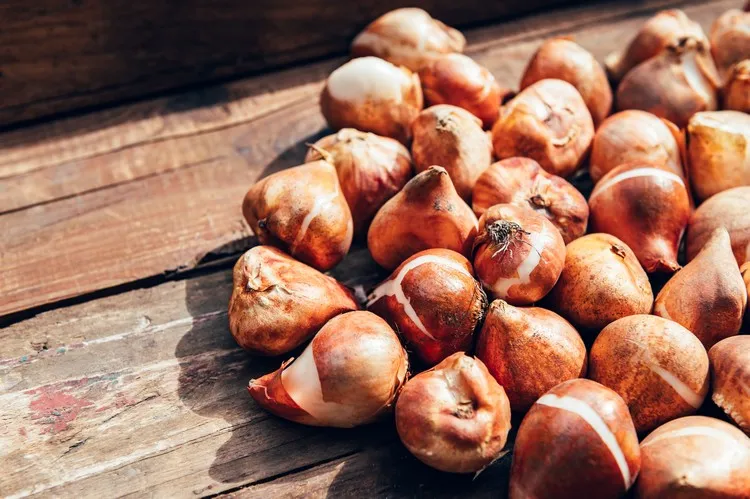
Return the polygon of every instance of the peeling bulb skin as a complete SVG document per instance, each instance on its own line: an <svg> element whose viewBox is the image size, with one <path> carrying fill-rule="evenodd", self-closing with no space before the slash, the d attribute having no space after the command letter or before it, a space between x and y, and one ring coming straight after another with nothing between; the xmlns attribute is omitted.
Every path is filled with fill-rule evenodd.
<svg viewBox="0 0 750 499"><path fill-rule="evenodd" d="M350 208L354 224L354 235L365 234L378 209L389 199L399 192L412 176L413 171L410 153L402 144L393 139L348 128L344 128L336 133L325 137L310 146L305 161L326 160L336 168L342 192Z"/></svg>
<svg viewBox="0 0 750 499"><path fill-rule="evenodd" d="M477 179L492 163L492 144L483 130L479 119L464 109L449 105L436 105L423 110L412 124L413 142L411 148L416 172L422 172L434 165L441 165L448 173L456 191L466 202L470 201L473 188Z"/></svg>
<svg viewBox="0 0 750 499"><path fill-rule="evenodd" d="M585 102L574 86L567 82L556 79L544 79L533 84L523 90L501 108L499 117L492 130L494 153L500 159L521 156L534 159L549 173L563 177L569 177L580 167L588 153L594 134L594 124Z"/></svg>
<svg viewBox="0 0 750 499"><path fill-rule="evenodd" d="M713 390L712 399L746 434L750 435L750 335L727 338L719 342L708 351L713 379Z"/></svg>
<svg viewBox="0 0 750 499"><path fill-rule="evenodd" d="M351 213L340 187L335 168L325 161L316 161L275 173L255 183L247 193L243 201L242 212L249 225L261 243L277 246L301 261L323 271L328 270L340 262L348 252L353 238L353 223Z"/></svg>
<svg viewBox="0 0 750 499"><path fill-rule="evenodd" d="M634 492L637 499L658 499L671 497L698 498L723 498L742 499L747 497L750 490L750 439L737 428L726 422L703 416L688 416L667 423L655 430L641 442L642 467Z"/></svg>
<svg viewBox="0 0 750 499"><path fill-rule="evenodd" d="M748 302L750 302L750 261L741 266L740 270L747 290L748 298Z"/></svg>
<svg viewBox="0 0 750 499"><path fill-rule="evenodd" d="M746 262L750 261L750 209L750 186L743 186L723 191L711 197L704 202L693 212L688 225L686 236L686 256L688 262L692 260L704 246L715 229L723 227L728 231L733 252L738 265L741 266Z"/></svg>
<svg viewBox="0 0 750 499"><path fill-rule="evenodd" d="M565 245L560 233L550 221L528 209L506 204L492 206L480 218L478 231L473 248L473 261L476 275L486 290L495 298L500 298L514 305L528 305L541 299L552 289L562 271L565 258Z"/></svg>
<svg viewBox="0 0 750 499"><path fill-rule="evenodd" d="M547 391L564 381L585 376L587 369L587 359L586 348L580 336L570 323L555 313L542 308L528 307L515 307L501 300L494 300L491 305L477 342L476 356L485 364L492 375L505 390L514 412L524 412Z"/></svg>
<svg viewBox="0 0 750 499"><path fill-rule="evenodd" d="M695 413L702 404L709 390L709 364L706 351L701 343L689 330L674 322L651 315L633 315L618 320L608 325L600 332L592 346L589 367L589 377L618 393L627 404L637 432L644 434L670 420Z"/></svg>
<svg viewBox="0 0 750 499"><path fill-rule="evenodd" d="M399 334L413 353L425 364L433 366L455 352L466 352L473 345L474 333L483 320L487 304L487 297L479 284L474 278L471 264L463 255L447 249L430 249L415 254L400 265L390 277L376 287L369 296L367 308L387 321Z"/></svg>
<svg viewBox="0 0 750 499"><path fill-rule="evenodd" d="M373 422L390 410L407 376L408 366L407 356L396 335L386 322L370 312L357 311L340 315L332 319L318 332L299 358L287 361L276 371L251 381L248 388L251 396L261 407L283 418L305 425L349 428Z"/></svg>
<svg viewBox="0 0 750 499"><path fill-rule="evenodd" d="M609 233L624 241L634 252L646 272L674 272L680 268L677 258L678 248L690 216L691 209L688 191L683 178L661 167L647 163L631 162L620 166L612 170L597 183L589 198L590 222L592 231Z"/></svg>
<svg viewBox="0 0 750 499"><path fill-rule="evenodd" d="M352 57L374 56L384 59L394 64L404 66L417 72L435 58L443 54L463 52L466 44L465 37L458 31L433 18L424 10L417 8L401 8L390 11L378 18L369 25L354 39L351 49Z"/></svg>
<svg viewBox="0 0 750 499"><path fill-rule="evenodd" d="M744 12L738 9L730 9L717 18L712 25L710 35L711 51L717 67L723 78L727 77L731 70L732 66L747 58L750 53L750 12Z"/></svg>
<svg viewBox="0 0 750 499"><path fill-rule="evenodd" d="M595 126L599 125L610 113L613 99L612 92L605 71L592 54L571 40L564 38L554 38L544 42L533 56L526 68L520 84L521 90L541 80L552 78L563 80L573 85L582 96L591 115Z"/></svg>
<svg viewBox="0 0 750 499"><path fill-rule="evenodd" d="M479 217L492 206L499 204L510 204L520 207L531 208L537 213L547 218L560 232L566 244L585 234L589 215L589 208L586 200L579 190L562 178L548 173L535 161L528 158L517 157L506 159L492 164L478 179L474 187L472 196L473 210Z"/></svg>
<svg viewBox="0 0 750 499"><path fill-rule="evenodd" d="M651 18L641 27L636 36L623 51L610 54L605 61L605 65L612 80L618 82L633 68L645 61L659 54L670 45L674 44L682 38L693 38L703 41L708 47L708 40L699 24L689 19L683 11L678 9L672 9L659 12Z"/></svg>
<svg viewBox="0 0 750 499"><path fill-rule="evenodd" d="M593 381L585 379L573 379L557 385L537 400L523 419L516 437L510 479L509 499L546 498L579 498L584 497L613 498L622 497L635 481L641 467L641 454L636 433L626 405L615 392Z"/></svg>
<svg viewBox="0 0 750 499"><path fill-rule="evenodd" d="M389 270L393 270L409 257L423 250L434 248L451 249L467 257L471 257L471 249L477 229L477 219L470 207L461 199L454 188L447 171L443 167L433 166L413 177L401 191L383 205L376 215L368 231L368 248L374 260L383 267Z"/></svg>
<svg viewBox="0 0 750 499"><path fill-rule="evenodd" d="M510 93L509 89L502 88L488 70L467 56L455 52L437 57L419 71L419 75L422 86L426 104L430 106L445 104L457 106L466 110L480 119L484 128L490 128L497 118L500 106L504 97Z"/></svg>
<svg viewBox="0 0 750 499"><path fill-rule="evenodd" d="M684 178L685 174L682 163L680 146L668 124L651 113L639 110L626 110L615 114L606 119L597 130L593 140L589 171L592 179L595 183L613 169L626 163L637 161L658 165Z"/></svg>
<svg viewBox="0 0 750 499"><path fill-rule="evenodd" d="M723 109L750 113L750 59L746 59L733 66L727 79L723 91Z"/></svg>
<svg viewBox="0 0 750 499"><path fill-rule="evenodd" d="M653 303L653 295L648 276L640 265L632 250L622 241L608 234L588 234L567 245L565 264L562 274L549 296L551 308L573 323L580 329L597 331L620 318L637 314L650 314Z"/></svg>
<svg viewBox="0 0 750 499"><path fill-rule="evenodd" d="M418 75L403 67L396 66L382 59L374 57L363 57L349 61L331 73L328 77L320 98L321 111L331 129L351 128L393 138L405 144L411 139L410 124L423 108L423 96Z"/></svg>
<svg viewBox="0 0 750 499"><path fill-rule="evenodd" d="M690 180L694 191L698 200L704 200L715 194L735 187L750 186L750 115L736 111L717 111L694 114L687 127L687 150Z"/></svg>
<svg viewBox="0 0 750 499"><path fill-rule="evenodd" d="M718 108L718 92L720 81L706 43L692 38L682 38L677 43L667 47L663 52L633 68L620 83L617 89L616 106L617 110L638 109L647 111L670 121L679 127L684 128L695 113L703 111L712 111Z"/></svg>
<svg viewBox="0 0 750 499"><path fill-rule="evenodd" d="M475 473L481 471L501 456L511 425L509 404L503 388L493 379L481 361L461 353L455 353L431 369L417 375L406 383L396 403L395 418L397 430L401 440L408 450L422 462L441 471L452 473Z"/></svg>
<svg viewBox="0 0 750 499"><path fill-rule="evenodd" d="M241 347L254 353L264 355L282 355L298 347L310 338L330 319L343 312L357 310L358 306L350 291L334 279L292 258L275 248L268 246L257 246L247 251L235 264L233 272L233 291L230 299L228 312L230 331Z"/></svg>
<svg viewBox="0 0 750 499"><path fill-rule="evenodd" d="M681 270L676 273L661 290L655 301L654 314L677 322L693 333L707 349L723 339L739 333L747 303L747 291L733 255L728 232L723 228L717 228L699 253Z"/></svg>

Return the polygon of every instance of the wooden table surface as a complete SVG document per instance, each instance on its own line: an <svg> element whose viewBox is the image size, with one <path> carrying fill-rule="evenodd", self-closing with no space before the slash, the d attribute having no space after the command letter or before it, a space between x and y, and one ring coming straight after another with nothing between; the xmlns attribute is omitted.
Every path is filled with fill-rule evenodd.
<svg viewBox="0 0 750 499"><path fill-rule="evenodd" d="M304 427L275 418L257 407L245 390L248 380L278 367L281 359L255 358L238 349L229 332L226 313L234 260L255 241L240 213L241 197L257 178L302 162L306 144L327 133L316 99L325 76L344 59L335 59L221 85L35 125L0 134L0 423L0 496L104 497L117 495L198 497L229 493L240 497L343 496L501 496L505 495L510 454L476 478L437 473L418 463L400 446L391 421L348 431ZM468 32L468 53L490 69L501 83L515 88L527 60L544 37L569 34L599 58L626 43L641 23L658 9L680 6L706 29L723 10L741 5L737 0L699 1L644 0L639 2L601 2L551 11ZM348 284L372 285L383 276L364 249L356 249L332 273Z"/></svg>

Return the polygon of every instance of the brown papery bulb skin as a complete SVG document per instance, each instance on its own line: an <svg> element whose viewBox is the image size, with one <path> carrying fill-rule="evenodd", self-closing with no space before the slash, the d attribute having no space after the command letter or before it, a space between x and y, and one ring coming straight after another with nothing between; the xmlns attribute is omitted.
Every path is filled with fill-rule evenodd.
<svg viewBox="0 0 750 499"><path fill-rule="evenodd" d="M287 353L307 341L330 319L343 312L357 310L358 305L350 291L334 279L290 257L274 247L266 246L257 246L247 251L235 264L233 272L233 288L228 311L230 331L239 345L243 348L257 354L274 356Z"/></svg>
<svg viewBox="0 0 750 499"><path fill-rule="evenodd" d="M638 109L650 112L659 117L666 119L683 129L696 112L717 110L718 106L718 92L720 81L706 42L690 38L682 38L675 44L669 46L658 55L640 64L628 72L617 88L616 101L617 110Z"/></svg>
<svg viewBox="0 0 750 499"><path fill-rule="evenodd" d="M651 315L635 315L619 319L605 327L598 335L591 349L588 377L616 391L628 406L637 432L643 434L670 420L695 413L702 404L709 390L709 364L706 351L701 343L689 330L674 322Z"/></svg>
<svg viewBox="0 0 750 499"><path fill-rule="evenodd" d="M739 186L750 186L750 115L736 111L717 111L694 114L687 127L687 151L690 181L698 199L703 200L719 192Z"/></svg>
<svg viewBox="0 0 750 499"><path fill-rule="evenodd" d="M593 140L589 170L592 180L596 183L608 172L623 164L636 161L658 165L680 176L685 177L681 156L681 149L673 131L674 125L647 112L639 110L626 110L615 114L606 119L597 130Z"/></svg>
<svg viewBox="0 0 750 499"><path fill-rule="evenodd" d="M521 423L516 437L510 479L510 499L545 498L579 498L583 497L614 498L623 496L636 479L641 465L641 459L637 436L626 405L615 392L593 381L585 379L574 379L562 383L553 388L536 401Z"/></svg>
<svg viewBox="0 0 750 499"><path fill-rule="evenodd" d="M324 161L316 161L272 174L253 185L243 200L242 212L249 225L261 243L279 247L297 259L323 271L330 269L342 260L349 250L353 236L353 223L351 213L340 186L335 167Z"/></svg>
<svg viewBox="0 0 750 499"><path fill-rule="evenodd" d="M542 308L512 306L502 300L495 300L491 304L477 342L476 354L485 364L492 375L505 390L514 412L525 412L543 394L561 382L585 376L587 368L586 348L580 336L570 323L555 313Z"/></svg>
<svg viewBox="0 0 750 499"><path fill-rule="evenodd" d="M452 53L437 57L419 71L419 75L425 100L428 105L448 104L460 107L470 112L481 120L484 128L489 128L496 121L502 100L510 91L500 86L490 72L472 59L462 54Z"/></svg>
<svg viewBox="0 0 750 499"><path fill-rule="evenodd" d="M470 350L473 343L474 332L481 323L487 306L487 298L479 283L475 280L471 264L463 255L447 249L430 249L415 254L400 265L389 278L376 287L368 297L367 308L386 320L400 334L412 352L428 365L433 366L455 352Z"/></svg>
<svg viewBox="0 0 750 499"><path fill-rule="evenodd" d="M298 358L286 361L278 370L251 381L248 388L250 394L260 406L272 413L289 420L306 425L348 428L370 423L390 410L407 376L408 366L407 356L395 333L385 321L370 312L356 311L340 315L327 322Z"/></svg>
<svg viewBox="0 0 750 499"><path fill-rule="evenodd" d="M374 56L384 59L394 64L404 66L414 71L418 71L436 57L444 54L463 51L466 44L465 37L458 31L433 18L424 10L417 8L399 8L386 13L367 26L352 42L351 52L353 57Z"/></svg>
<svg viewBox="0 0 750 499"><path fill-rule="evenodd" d="M584 234L588 223L589 211L586 199L574 186L562 178L548 173L535 161L528 158L517 157L505 159L492 164L478 179L473 189L472 198L473 210L479 217L489 208L497 204L511 204L521 207L527 207L550 220L560 232L566 244Z"/></svg>
<svg viewBox="0 0 750 499"><path fill-rule="evenodd" d="M705 416L687 416L667 423L658 428L641 442L642 467L635 489L635 496L640 499L653 499L674 498L697 499L704 498L741 499L747 498L750 488L750 439L738 429L723 421Z"/></svg>
<svg viewBox="0 0 750 499"><path fill-rule="evenodd" d="M750 302L750 262L745 262L740 269L740 271L747 289L748 297L748 302Z"/></svg>
<svg viewBox="0 0 750 499"><path fill-rule="evenodd" d="M504 390L491 376L481 361L461 353L455 353L430 370L420 373L405 384L396 404L395 417L396 427L401 440L408 450L422 462L441 471L453 473L469 473L481 471L495 460L501 456L511 427L509 402Z"/></svg>
<svg viewBox="0 0 750 499"><path fill-rule="evenodd" d="M677 42L682 38L695 38L708 43L708 39L699 24L689 19L683 11L678 9L671 9L659 12L647 21L638 32L636 36L623 51L614 52L605 58L605 65L613 81L618 82L633 68L639 64L659 54L668 46Z"/></svg>
<svg viewBox="0 0 750 499"><path fill-rule="evenodd" d="M750 113L750 59L746 59L733 66L725 83L723 91L723 109L728 110L733 110L746 113Z"/></svg>
<svg viewBox="0 0 750 499"><path fill-rule="evenodd" d="M418 174L406 184L402 191L389 200L377 213L368 232L368 247L373 258L378 264L389 270L393 270L409 257L423 250L434 248L446 248L460 253L468 258L471 254L472 246L477 230L477 219L470 207L465 203L457 193L446 170L438 166L433 166Z"/></svg>
<svg viewBox="0 0 750 499"><path fill-rule="evenodd" d="M583 99L574 86L567 82L556 79L546 79L537 82L524 89L501 108L499 117L492 130L494 153L500 159L521 156L536 160L547 172L567 178L579 168L589 151L594 132L594 123Z"/></svg>
<svg viewBox="0 0 750 499"><path fill-rule="evenodd" d="M502 203L489 208L479 220L479 228L474 244L473 261L476 274L482 284L494 298L500 298L514 305L528 305L541 299L552 289L562 271L565 259L565 244L560 233L550 221L528 209Z"/></svg>
<svg viewBox="0 0 750 499"><path fill-rule="evenodd" d="M707 349L724 338L738 334L741 326L747 302L746 288L732 252L729 235L724 228L718 228L693 260L671 278L662 289L656 299L654 307L654 314L677 322L693 333Z"/></svg>
<svg viewBox="0 0 750 499"><path fill-rule="evenodd" d="M708 351L713 380L713 391L712 400L729 415L735 423L747 433L750 434L750 336L745 335L727 338L719 342Z"/></svg>
<svg viewBox="0 0 750 499"><path fill-rule="evenodd" d="M617 319L636 314L647 314L651 312L653 301L653 293L647 276L633 252L624 242L609 234L588 234L568 244L566 248L566 256L564 269L557 283L550 294L550 302L553 309L565 317L578 327L589 330L598 330Z"/></svg>
<svg viewBox="0 0 750 499"><path fill-rule="evenodd" d="M397 66L377 57L363 57L349 61L331 73L327 79L320 98L321 111L331 129L351 128L393 138L407 144L411 136L410 124L423 108L423 96L418 75L406 68Z"/></svg>
<svg viewBox="0 0 750 499"><path fill-rule="evenodd" d="M355 235L365 233L377 210L389 199L399 192L413 175L411 157L408 150L396 140L348 128L345 128L334 134L324 137L311 146L305 158L306 162L324 159L335 166L341 188L352 213Z"/></svg>
<svg viewBox="0 0 750 499"><path fill-rule="evenodd" d="M715 20L711 28L710 37L711 54L722 77L727 77L733 65L747 58L750 53L750 12L744 12L738 9L730 9Z"/></svg>
<svg viewBox="0 0 750 499"><path fill-rule="evenodd" d="M425 109L412 123L413 142L411 148L415 167L418 172L424 171L433 165L439 165L446 169L457 192L465 201L470 202L473 187L477 179L492 163L492 144L483 130L479 119L464 109L450 105L437 105Z"/></svg>
<svg viewBox="0 0 750 499"><path fill-rule="evenodd" d="M647 272L674 272L680 268L677 259L679 245L690 215L691 207L687 189L683 178L662 168L646 163L635 162L622 165L610 171L597 183L589 198L591 230L612 234L622 240L632 249Z"/></svg>
<svg viewBox="0 0 750 499"><path fill-rule="evenodd" d="M533 56L526 68L521 81L521 90L543 79L553 78L563 80L573 85L581 95L592 117L596 127L609 115L612 106L613 96L605 71L592 54L573 41L565 38L553 38L544 42Z"/></svg>
<svg viewBox="0 0 750 499"><path fill-rule="evenodd" d="M700 205L693 213L688 224L686 239L686 254L688 262L694 258L706 243L715 229L722 226L728 231L733 252L739 266L750 260L750 209L750 185L727 190L713 196Z"/></svg>

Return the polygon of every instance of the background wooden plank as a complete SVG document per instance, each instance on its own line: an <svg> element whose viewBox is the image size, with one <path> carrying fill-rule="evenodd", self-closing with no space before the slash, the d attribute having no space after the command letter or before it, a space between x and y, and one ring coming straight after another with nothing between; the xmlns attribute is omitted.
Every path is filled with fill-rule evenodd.
<svg viewBox="0 0 750 499"><path fill-rule="evenodd" d="M208 254L234 254L246 246L250 234L239 212L240 199L250 184L260 176L301 162L306 143L322 135L324 124L317 105L318 81L331 67L330 62L290 71L279 76L281 89L271 96L262 93L276 82L274 75L231 86L226 91L215 89L183 97L185 102L199 103L179 108L179 97L137 106L131 117L127 107L10 135L10 145L0 159L5 177L0 184L0 218L0 266L2 270L0 315L136 280L192 267ZM480 31L470 53L492 70L503 84L514 86L542 36L573 33L578 41L601 58L629 38L640 23L655 10L674 3L645 2L636 14L608 3L541 15L519 27L502 25ZM687 12L706 27L724 10L738 3L724 0L686 7ZM226 95L238 98L227 105L218 95ZM104 131L95 128L100 117L106 125ZM289 86L301 77L301 88Z"/></svg>
<svg viewBox="0 0 750 499"><path fill-rule="evenodd" d="M259 0L250 3L240 0L161 2L142 0L38 0L31 3L23 0L6 0L0 4L0 18L3 22L0 42L0 125L97 104L135 97L154 92L285 65L346 52L353 36L365 25L380 14L399 6L422 6L438 17L460 26L495 20L504 16L516 15L565 1L561 0L528 0L524 2L470 0L459 3L442 0L421 0L413 3L400 0L369 0L354 2Z"/></svg>

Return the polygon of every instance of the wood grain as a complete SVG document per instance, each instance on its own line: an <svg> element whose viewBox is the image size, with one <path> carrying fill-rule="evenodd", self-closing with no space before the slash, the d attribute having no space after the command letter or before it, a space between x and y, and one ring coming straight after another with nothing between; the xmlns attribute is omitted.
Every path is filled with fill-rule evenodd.
<svg viewBox="0 0 750 499"><path fill-rule="evenodd" d="M240 215L239 201L246 190L259 176L303 161L305 143L322 135L325 125L316 105L321 78L333 66L328 62L232 85L137 106L133 111L123 108L3 136L0 162L0 210L7 211L0 216L0 265L2 269L0 315L157 275L191 268L208 253L234 253L246 246L250 234ZM469 52L493 71L503 84L514 86L541 37L571 33L600 58L621 44L653 10L673 3L658 1L645 3L635 15L613 4L601 4L537 16L534 22L496 26L469 35L476 42ZM706 26L720 13L737 2L725 0L686 7L687 12ZM269 95L268 88L279 88Z"/></svg>
<svg viewBox="0 0 750 499"><path fill-rule="evenodd" d="M353 2L274 0L257 0L251 3L239 0L200 1L190 0L174 3L152 2L145 0L91 0L87 1L37 0L31 5L23 0L6 0L0 4L0 18L3 22L0 41L0 124L6 124L81 107L141 96L149 93L218 79L347 52L350 41L361 28L378 15L406 3L398 0L368 0ZM421 6L458 26L497 19L502 16L517 15L565 0L528 0L524 2L470 0L459 3L442 0L421 0L407 5Z"/></svg>

